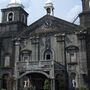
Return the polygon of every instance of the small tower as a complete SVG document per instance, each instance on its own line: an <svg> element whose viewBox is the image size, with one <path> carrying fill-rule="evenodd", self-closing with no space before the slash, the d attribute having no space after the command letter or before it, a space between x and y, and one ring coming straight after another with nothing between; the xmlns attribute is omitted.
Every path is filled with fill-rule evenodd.
<svg viewBox="0 0 90 90"><path fill-rule="evenodd" d="M9 22L7 23L11 22L9 23L14 22L20 22L26 25L27 25L27 20L28 14L24 9L24 7L22 3L21 4L21 0L11 0L8 5L7 8L5 8L1 10L2 12L2 23L6 23Z"/></svg>
<svg viewBox="0 0 90 90"><path fill-rule="evenodd" d="M21 0L11 0L8 5L8 7L20 7L24 8L24 7L21 2Z"/></svg>
<svg viewBox="0 0 90 90"><path fill-rule="evenodd" d="M54 8L52 0L47 0L45 4L45 7L43 8L45 8L48 15L54 15Z"/></svg>

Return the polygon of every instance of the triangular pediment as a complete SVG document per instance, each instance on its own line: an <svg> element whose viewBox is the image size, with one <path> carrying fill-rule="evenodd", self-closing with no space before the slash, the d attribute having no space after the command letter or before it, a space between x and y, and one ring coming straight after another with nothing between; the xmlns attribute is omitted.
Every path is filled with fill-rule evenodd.
<svg viewBox="0 0 90 90"><path fill-rule="evenodd" d="M27 36L33 34L38 34L53 33L72 33L81 29L80 28L79 26L69 22L63 20L55 17L54 16L46 15L45 16L35 22L28 27L27 30L26 29L23 36Z"/></svg>

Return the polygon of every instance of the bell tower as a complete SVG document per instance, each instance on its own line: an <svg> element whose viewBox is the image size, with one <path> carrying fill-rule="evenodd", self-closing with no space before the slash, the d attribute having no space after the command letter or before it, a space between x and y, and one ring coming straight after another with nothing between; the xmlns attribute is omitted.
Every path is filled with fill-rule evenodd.
<svg viewBox="0 0 90 90"><path fill-rule="evenodd" d="M0 68L0 78L1 76L2 80L0 80L0 90L17 90L17 87L16 89L14 83L17 84L14 82L12 86L12 81L11 77L12 79L14 75L15 76L17 74L14 74L16 69L14 68L16 68L15 63L17 61L16 57L17 58L16 52L18 51L20 51L15 48L18 47L19 49L19 45L16 45L14 40L16 36L17 36L21 33L19 32L23 32L23 29L24 31L26 27L27 29L27 20L28 14L24 9L24 7L21 1L22 0L10 0L10 1L6 8L5 8L1 10L2 12L2 22L0 24L0 34L1 32L0 37L0 66L2 66L2 68ZM6 77L8 79L2 79Z"/></svg>
<svg viewBox="0 0 90 90"><path fill-rule="evenodd" d="M7 23L11 22L9 23L14 22L20 22L27 25L27 20L28 14L24 9L24 7L21 1L22 0L11 0L8 5L7 8L1 10L2 12L2 23Z"/></svg>
<svg viewBox="0 0 90 90"><path fill-rule="evenodd" d="M19 6L23 8L24 8L23 3L22 5L21 0L11 0L8 5L8 7L19 7Z"/></svg>
<svg viewBox="0 0 90 90"><path fill-rule="evenodd" d="M52 0L47 0L45 4L45 7L43 8L45 8L48 15L54 15L54 8Z"/></svg>
<svg viewBox="0 0 90 90"><path fill-rule="evenodd" d="M90 27L90 7L89 3L90 5L90 0L81 0L82 2L82 11L79 15L80 19L80 25L83 27Z"/></svg>

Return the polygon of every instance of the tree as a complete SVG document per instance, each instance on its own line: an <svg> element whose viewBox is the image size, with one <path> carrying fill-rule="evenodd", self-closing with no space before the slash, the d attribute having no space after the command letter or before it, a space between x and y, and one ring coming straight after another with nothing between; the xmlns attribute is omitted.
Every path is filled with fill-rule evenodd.
<svg viewBox="0 0 90 90"><path fill-rule="evenodd" d="M50 82L47 78L44 82L44 84L43 89L46 90L50 90Z"/></svg>

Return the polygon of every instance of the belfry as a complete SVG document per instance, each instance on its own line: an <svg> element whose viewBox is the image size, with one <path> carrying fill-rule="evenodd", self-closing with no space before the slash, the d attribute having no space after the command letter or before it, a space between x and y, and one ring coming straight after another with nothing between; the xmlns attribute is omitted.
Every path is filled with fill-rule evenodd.
<svg viewBox="0 0 90 90"><path fill-rule="evenodd" d="M54 8L52 0L47 0L45 4L45 7L43 8L45 8L48 15L54 15Z"/></svg>

